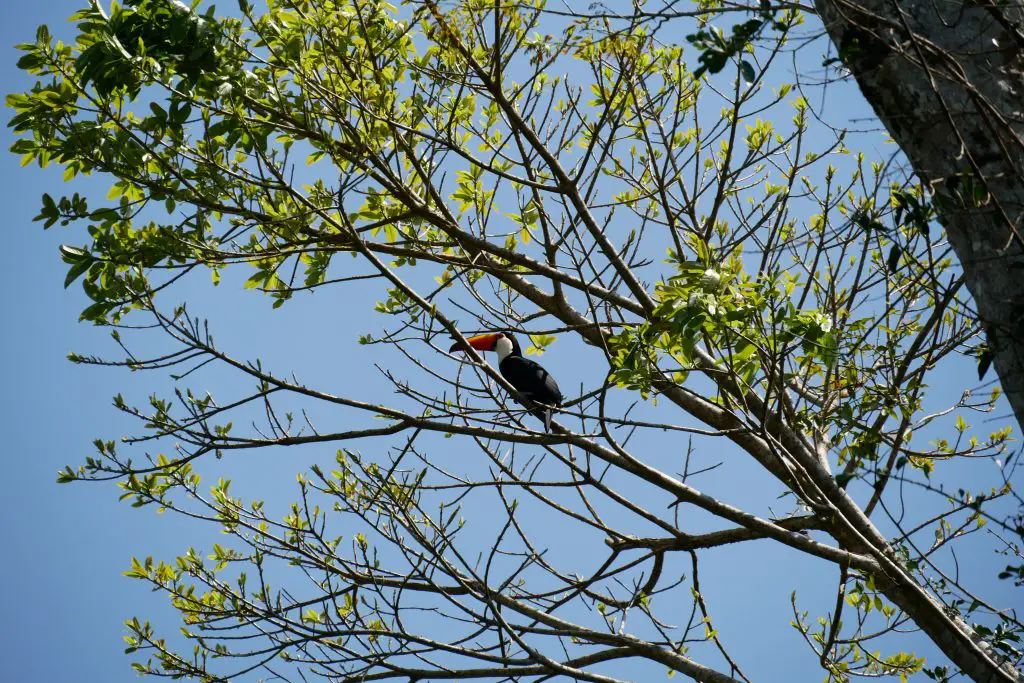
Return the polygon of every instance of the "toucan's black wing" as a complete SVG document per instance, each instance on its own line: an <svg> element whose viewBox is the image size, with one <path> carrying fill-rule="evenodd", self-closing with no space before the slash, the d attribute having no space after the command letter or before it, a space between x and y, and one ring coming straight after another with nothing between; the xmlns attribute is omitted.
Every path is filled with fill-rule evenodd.
<svg viewBox="0 0 1024 683"><path fill-rule="evenodd" d="M543 422L547 432L551 430L552 408L561 406L562 396L557 383L548 371L536 362L518 355L510 355L500 362L499 369L502 375L521 395L525 406L531 414Z"/></svg>
<svg viewBox="0 0 1024 683"><path fill-rule="evenodd" d="M501 362L499 369L503 377L525 397L542 404L556 407L561 405L562 396L556 381L546 369L535 361L519 356L508 356Z"/></svg>

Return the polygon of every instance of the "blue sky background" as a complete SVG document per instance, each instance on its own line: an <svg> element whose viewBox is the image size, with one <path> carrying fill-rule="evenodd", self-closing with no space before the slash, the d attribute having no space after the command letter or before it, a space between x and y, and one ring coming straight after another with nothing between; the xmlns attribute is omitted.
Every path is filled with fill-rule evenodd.
<svg viewBox="0 0 1024 683"><path fill-rule="evenodd" d="M66 266L59 260L58 245L83 243L81 229L54 227L45 232L34 222L41 193L62 194L60 169L19 168L17 156L0 152L6 250L0 281L7 309L0 348L3 366L0 405L6 467L0 505L6 529L0 584L7 587L0 641L1 679L63 682L137 680L122 652L123 619L140 614L171 630L177 626L164 597L122 577L132 555L170 558L192 545L205 548L218 537L210 530L184 523L179 518L118 503L114 484L56 485L55 470L91 454L90 442L97 437L114 438L132 428L109 404L115 392L141 399L153 389L152 377L73 365L65 360L67 352L110 352L106 333L76 320L87 302L78 285L62 288ZM279 311L271 311L269 299L235 285L246 273L237 270L217 290L200 281L185 283L174 297L196 299L198 309L216 321L217 340L242 358L260 357L277 371L291 371L319 386L361 387L367 399L388 397L389 390L372 365L379 360L376 348L353 346L355 337L382 324L369 303L378 291L376 283L346 290L344 298L321 294L298 297ZM817 680L822 676L789 623L789 591L797 586L813 617L830 609L837 569L763 541L754 547L725 548L706 554L703 582L717 628L755 679L766 680ZM245 486L247 495L281 503L292 497L294 475L315 461L329 461L334 449L325 452L285 451L246 454L209 465L205 480L224 472ZM81 5L80 0L38 0L6 13L0 29L0 84L4 93L28 88L30 80L15 68L15 43L32 40L37 24L47 23L58 38L72 35L65 19ZM774 489L761 489L768 480L749 461L714 483L729 490L731 501L761 509L772 502ZM556 367L563 389L592 381L591 350L560 342L544 358L545 365ZM828 104L870 129L870 114L857 93L848 87L831 90ZM972 364L963 361L945 376L950 386L934 385L937 395L961 391ZM214 371L198 380L198 388L234 393L230 375ZM71 191L105 196L106 182L96 178L78 180ZM989 595L1000 605L1016 599L1006 582L992 582ZM711 442L703 457L722 460L731 454L723 442ZM991 554L961 557L962 566L992 563ZM885 149L880 135L870 133L868 155ZM555 555L574 556L580 549L569 543L552 549ZM344 429L345 415L320 414L320 419ZM989 480L964 465L962 482ZM672 471L671 458L679 458L679 442L661 465ZM4 127L0 144L5 150L14 139ZM926 644L917 653L934 654ZM438 451L440 458L459 456Z"/></svg>

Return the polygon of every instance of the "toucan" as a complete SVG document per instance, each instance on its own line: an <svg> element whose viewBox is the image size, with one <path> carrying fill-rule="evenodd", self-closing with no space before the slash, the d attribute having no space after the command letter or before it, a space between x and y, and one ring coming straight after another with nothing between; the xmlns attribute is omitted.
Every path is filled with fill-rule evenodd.
<svg viewBox="0 0 1024 683"><path fill-rule="evenodd" d="M550 430L553 409L561 405L563 398L556 381L547 370L538 363L523 356L519 345L512 333L505 331L501 331L471 336L466 341L477 351L495 351L498 356L498 368L501 374L517 391L526 402L524 404L531 414L544 422L546 432ZM461 341L452 345L450 351L466 350Z"/></svg>

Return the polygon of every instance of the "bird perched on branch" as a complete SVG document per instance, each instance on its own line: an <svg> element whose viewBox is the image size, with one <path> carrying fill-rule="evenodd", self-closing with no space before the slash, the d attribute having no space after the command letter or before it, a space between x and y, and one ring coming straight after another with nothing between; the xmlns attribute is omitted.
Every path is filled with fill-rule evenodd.
<svg viewBox="0 0 1024 683"><path fill-rule="evenodd" d="M498 368L500 373L519 393L530 413L544 422L546 432L550 430L553 409L561 405L563 397L555 380L547 370L537 362L523 357L520 347L513 334L505 331L477 335L467 338L468 344L478 351L495 351L498 356ZM466 351L465 347L460 341L452 345L450 351Z"/></svg>

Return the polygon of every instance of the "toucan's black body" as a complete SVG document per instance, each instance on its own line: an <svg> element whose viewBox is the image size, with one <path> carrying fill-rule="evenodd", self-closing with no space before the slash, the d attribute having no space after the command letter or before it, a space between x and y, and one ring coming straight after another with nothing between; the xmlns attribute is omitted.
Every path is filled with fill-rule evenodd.
<svg viewBox="0 0 1024 683"><path fill-rule="evenodd" d="M531 414L544 422L546 429L550 429L551 409L561 406L563 398L556 381L547 370L536 361L523 357L518 342L510 332L500 332L471 337L467 340L472 347L481 351L496 351L501 355L503 350L498 347L505 339L512 348L504 347L505 355L500 359L498 367L501 374L528 403L523 403ZM463 348L460 344L454 344L451 351L459 350Z"/></svg>
<svg viewBox="0 0 1024 683"><path fill-rule="evenodd" d="M519 355L509 355L499 365L499 370L502 375L523 397L544 405L554 407L561 406L562 396L554 378L537 362ZM531 413L548 424L547 411L536 407Z"/></svg>

